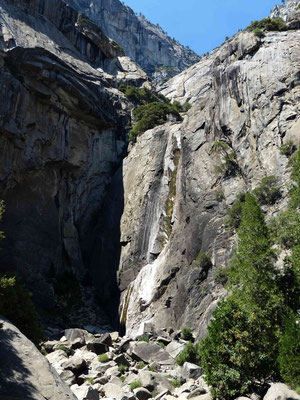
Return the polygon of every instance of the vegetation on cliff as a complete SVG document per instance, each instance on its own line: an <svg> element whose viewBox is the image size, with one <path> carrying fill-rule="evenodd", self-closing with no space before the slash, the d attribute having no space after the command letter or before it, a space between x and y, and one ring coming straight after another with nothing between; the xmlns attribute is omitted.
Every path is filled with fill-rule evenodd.
<svg viewBox="0 0 300 400"><path fill-rule="evenodd" d="M183 121L179 113L187 112L192 106L187 102L182 105L177 101L175 101L171 104L169 99L159 93L157 93L145 87L141 88L131 85L120 84L119 90L124 93L127 98L134 104L135 110L133 111L134 125L129 134L129 140L134 143L138 137L146 131L166 122L171 115L176 121Z"/></svg>
<svg viewBox="0 0 300 400"><path fill-rule="evenodd" d="M258 200L263 204L274 204L279 194L274 177L263 180L254 193L241 194L231 209L227 219L228 226L238 231L238 244L226 276L230 297L219 302L208 328L208 336L195 346L190 342L177 358L179 364L188 361L198 362L204 370L206 382L212 387L212 394L215 398L228 399L254 391L255 385L262 384L271 379L283 378L287 383L296 388L300 380L300 323L298 314L300 306L300 176L300 147L289 162L292 167L289 205L287 210L280 213L268 226ZM285 250L289 255L285 258L283 267L278 269L277 262L278 254ZM265 184L270 181L270 185Z"/></svg>

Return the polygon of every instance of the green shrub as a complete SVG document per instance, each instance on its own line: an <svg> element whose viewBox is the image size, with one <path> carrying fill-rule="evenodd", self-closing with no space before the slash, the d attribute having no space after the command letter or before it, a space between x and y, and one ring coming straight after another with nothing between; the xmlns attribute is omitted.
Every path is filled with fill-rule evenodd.
<svg viewBox="0 0 300 400"><path fill-rule="evenodd" d="M215 198L217 202L220 202L225 198L223 190L217 190L215 193Z"/></svg>
<svg viewBox="0 0 300 400"><path fill-rule="evenodd" d="M190 328L183 328L181 331L181 338L184 340L189 341L193 341L194 339L192 331Z"/></svg>
<svg viewBox="0 0 300 400"><path fill-rule="evenodd" d="M279 356L278 358L280 370L281 375L287 383L294 387L299 386L300 378L300 318L294 314L295 313L290 312L286 319L285 324L285 330L283 335L280 340L279 347Z"/></svg>
<svg viewBox="0 0 300 400"><path fill-rule="evenodd" d="M263 178L258 186L253 191L253 193L261 205L272 205L276 203L281 197L281 191L279 187L277 185L277 178L274 176L268 176Z"/></svg>
<svg viewBox="0 0 300 400"><path fill-rule="evenodd" d="M142 382L139 380L135 381L134 381L129 385L131 390L132 391L137 388L142 387Z"/></svg>
<svg viewBox="0 0 300 400"><path fill-rule="evenodd" d="M287 29L286 26L285 22L280 18L270 19L272 18L268 17L258 21L251 22L250 26L247 29L251 31L256 31L254 30L259 29L263 31L283 31Z"/></svg>
<svg viewBox="0 0 300 400"><path fill-rule="evenodd" d="M121 52L125 52L124 51L121 45L119 45L116 41L112 40L111 43L113 47Z"/></svg>
<svg viewBox="0 0 300 400"><path fill-rule="evenodd" d="M300 204L300 147L299 145L297 152L292 156L290 160L291 162L290 164L292 167L291 179L293 183L292 184L290 191L290 196L291 200L290 205L291 208L295 209L299 208Z"/></svg>
<svg viewBox="0 0 300 400"><path fill-rule="evenodd" d="M178 379L174 379L170 381L171 385L175 388L179 388L181 385L180 381Z"/></svg>
<svg viewBox="0 0 300 400"><path fill-rule="evenodd" d="M224 177L234 176L241 172L237 162L235 152L231 148L224 140L219 140L213 143L212 149L212 153L218 154L222 156L222 163L215 166L215 173Z"/></svg>
<svg viewBox="0 0 300 400"><path fill-rule="evenodd" d="M212 267L212 262L210 258L207 254L203 252L199 252L199 253L193 263L193 267L201 269L206 272Z"/></svg>
<svg viewBox="0 0 300 400"><path fill-rule="evenodd" d="M161 102L151 102L151 103L147 105L143 105L137 108L133 113L136 122L135 126L131 129L129 137L129 141L135 142L137 137L146 131L153 128L158 125L164 124L167 120L167 116L171 114L177 119L175 120L181 121L182 119L179 114L177 110L171 105Z"/></svg>
<svg viewBox="0 0 300 400"><path fill-rule="evenodd" d="M145 336L141 336L139 339L139 341L141 341L149 343L149 337Z"/></svg>
<svg viewBox="0 0 300 400"><path fill-rule="evenodd" d="M36 310L31 298L31 294L20 282L14 275L2 275L0 278L0 313L19 328L24 335L37 345L43 340L43 335L41 327L38 322L38 318Z"/></svg>
<svg viewBox="0 0 300 400"><path fill-rule="evenodd" d="M176 360L177 364L181 366L186 362L190 362L196 364L198 364L199 360L199 357L197 351L197 345L193 345L193 344L194 343L190 342L186 344L183 350L183 351L180 352L176 358Z"/></svg>
<svg viewBox="0 0 300 400"><path fill-rule="evenodd" d="M128 367L126 365L120 364L118 367L118 371L122 374L123 374L127 371Z"/></svg>
<svg viewBox="0 0 300 400"><path fill-rule="evenodd" d="M160 341L157 342L157 343L160 347L165 348L165 346L166 346L164 342Z"/></svg>
<svg viewBox="0 0 300 400"><path fill-rule="evenodd" d="M139 369L143 369L146 365L143 361L139 361L137 368Z"/></svg>
<svg viewBox="0 0 300 400"><path fill-rule="evenodd" d="M253 31L253 32L256 37L263 38L265 35L264 31L262 29L258 28L254 28Z"/></svg>
<svg viewBox="0 0 300 400"><path fill-rule="evenodd" d="M86 382L87 382L91 384L92 386L94 383L94 379L96 378L87 378L83 381Z"/></svg>
<svg viewBox="0 0 300 400"><path fill-rule="evenodd" d="M105 353L98 355L98 361L102 363L107 363L109 360L109 358L107 354Z"/></svg>
<svg viewBox="0 0 300 400"><path fill-rule="evenodd" d="M286 143L281 146L280 151L281 154L287 156L285 157L290 157L297 149L297 148L291 140L290 140L286 142Z"/></svg>
<svg viewBox="0 0 300 400"><path fill-rule="evenodd" d="M55 346L55 350L61 350L65 352L66 354L66 355L70 356L73 352L72 349L69 348L63 345L60 345L56 347Z"/></svg>
<svg viewBox="0 0 300 400"><path fill-rule="evenodd" d="M242 215L242 204L244 203L246 194L244 193L240 193L237 197L237 199L233 204L227 211L227 215L224 220L224 223L226 227L230 230L234 230L238 228L239 227Z"/></svg>
<svg viewBox="0 0 300 400"><path fill-rule="evenodd" d="M216 271L214 275L214 278L217 283L222 285L225 286L228 280L227 271L228 270L224 267L219 267Z"/></svg>
<svg viewBox="0 0 300 400"><path fill-rule="evenodd" d="M154 364L148 366L149 371L154 372L156 372L156 368Z"/></svg>

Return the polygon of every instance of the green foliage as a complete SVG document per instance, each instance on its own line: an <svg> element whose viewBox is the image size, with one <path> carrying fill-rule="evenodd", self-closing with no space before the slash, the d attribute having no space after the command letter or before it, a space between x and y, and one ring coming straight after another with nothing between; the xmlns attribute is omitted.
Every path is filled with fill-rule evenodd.
<svg viewBox="0 0 300 400"><path fill-rule="evenodd" d="M181 338L184 340L189 341L193 341L194 339L192 331L190 328L183 328L181 331Z"/></svg>
<svg viewBox="0 0 300 400"><path fill-rule="evenodd" d="M250 25L247 29L251 31L256 31L254 30L259 29L263 31L283 31L287 29L286 26L285 22L280 18L270 19L272 18L268 17L258 21L252 21Z"/></svg>
<svg viewBox="0 0 300 400"><path fill-rule="evenodd" d="M254 381L263 382L269 378L277 376L278 372L277 358L278 354L278 343L282 330L283 316L287 306L280 285L280 275L274 266L275 256L271 248L271 242L263 214L254 196L248 192L242 205L242 216L238 232L238 245L227 274L229 279L228 287L232 294L227 300L220 302L215 311L208 330L208 336L200 345L199 352L207 383L212 386L213 396L221 398L230 398L237 395L245 394Z"/></svg>
<svg viewBox="0 0 300 400"><path fill-rule="evenodd" d="M217 202L220 202L225 198L223 190L219 189L221 190L217 190L215 193L215 198Z"/></svg>
<svg viewBox="0 0 300 400"><path fill-rule="evenodd" d="M112 40L111 43L113 47L121 52L125 52L124 51L121 45L119 45L116 41Z"/></svg>
<svg viewBox="0 0 300 400"><path fill-rule="evenodd" d="M190 110L189 109L193 106L190 103L186 102L182 105L181 104L179 101L173 101L172 105L178 113L186 112Z"/></svg>
<svg viewBox="0 0 300 400"><path fill-rule="evenodd" d="M268 176L263 178L258 186L253 191L253 193L256 197L258 201L261 205L272 205L276 203L281 197L281 191L279 187L277 185L277 178L274 176Z"/></svg>
<svg viewBox="0 0 300 400"><path fill-rule="evenodd" d="M135 381L134 381L129 385L131 390L132 391L137 388L142 387L142 382L139 380Z"/></svg>
<svg viewBox="0 0 300 400"><path fill-rule="evenodd" d="M120 364L118 367L118 371L122 374L124 374L127 370L128 369L126 365Z"/></svg>
<svg viewBox="0 0 300 400"><path fill-rule="evenodd" d="M269 228L272 236L277 243L281 246L286 248L290 248L299 244L300 244L300 212L290 207L285 211L281 212L277 217L270 220Z"/></svg>
<svg viewBox="0 0 300 400"><path fill-rule="evenodd" d="M188 342L185 346L183 350L180 352L176 358L176 360L177 364L181 366L186 362L190 362L196 364L198 364L199 360L198 351L198 345L193 345L193 343L192 342Z"/></svg>
<svg viewBox="0 0 300 400"><path fill-rule="evenodd" d="M38 318L36 310L31 298L31 294L18 280L14 275L2 275L0 278L0 313L18 327L24 335L28 337L31 341L37 345L43 340L43 335L42 330L38 322Z"/></svg>
<svg viewBox="0 0 300 400"><path fill-rule="evenodd" d="M219 267L216 271L214 275L214 278L217 283L222 285L225 286L228 281L227 271L225 267Z"/></svg>
<svg viewBox="0 0 300 400"><path fill-rule="evenodd" d="M143 105L137 108L133 113L134 117L136 121L136 125L131 129L129 137L129 141L135 142L137 137L143 133L147 130L151 129L158 125L164 124L167 120L167 116L171 114L179 121L183 120L182 119L177 110L172 105L161 102L155 102L151 103L147 105Z"/></svg>
<svg viewBox="0 0 300 400"><path fill-rule="evenodd" d="M156 372L156 368L155 365L149 365L148 367L149 371L154 372Z"/></svg>
<svg viewBox="0 0 300 400"><path fill-rule="evenodd" d="M96 378L89 377L91 378L87 378L83 381L86 382L87 382L91 384L92 386L94 383L94 379Z"/></svg>
<svg viewBox="0 0 300 400"><path fill-rule="evenodd" d="M159 95L152 91L147 88L139 88L133 85L128 85L122 84L119 86L119 90L124 93L127 98L131 101L136 104L148 104L152 102L159 101L162 99Z"/></svg>
<svg viewBox="0 0 300 400"><path fill-rule="evenodd" d="M107 363L109 360L109 358L107 354L105 353L101 353L103 354L98 355L98 361L102 363Z"/></svg>
<svg viewBox="0 0 300 400"><path fill-rule="evenodd" d="M139 339L139 341L143 341L149 343L149 337L145 336L141 336Z"/></svg>
<svg viewBox="0 0 300 400"><path fill-rule="evenodd" d="M237 197L237 199L233 204L227 211L227 215L224 221L226 227L230 230L234 230L238 228L239 227L242 215L242 204L244 203L246 194L244 193L240 193Z"/></svg>
<svg viewBox="0 0 300 400"><path fill-rule="evenodd" d="M138 369L143 369L146 365L143 361L139 361L138 366L137 365Z"/></svg>
<svg viewBox="0 0 300 400"><path fill-rule="evenodd" d="M164 342L160 341L157 342L157 343L160 347L165 348L165 346L166 346Z"/></svg>
<svg viewBox="0 0 300 400"><path fill-rule="evenodd" d="M265 371L263 367L266 361L264 351L260 351L262 346L260 331L260 326L256 323L254 314L248 312L241 308L237 301L232 298L228 298L227 300L219 302L212 319L208 328L208 335L200 344L199 350L200 360L200 364L204 370L206 382L212 387L211 392L214 398L227 399L237 397L243 394L246 394L254 379L261 379L269 375L269 370Z"/></svg>
<svg viewBox="0 0 300 400"><path fill-rule="evenodd" d="M287 156L285 157L290 157L297 149L297 148L291 140L290 140L286 142L286 143L281 146L280 151L281 154Z"/></svg>
<svg viewBox="0 0 300 400"><path fill-rule="evenodd" d="M56 347L55 346L55 350L61 350L65 352L66 354L66 355L70 356L73 352L72 349L69 348L63 345L60 345Z"/></svg>
<svg viewBox="0 0 300 400"><path fill-rule="evenodd" d="M285 330L279 344L279 356L278 358L281 375L285 380L289 384L294 387L299 386L300 378L300 320L299 316L295 315L294 313L290 312L285 321Z"/></svg>
<svg viewBox="0 0 300 400"><path fill-rule="evenodd" d="M215 171L217 175L220 175L225 178L225 177L234 176L238 173L240 172L240 170L237 162L235 153L231 148L225 141L219 140L215 142L214 143L212 147L212 153L221 155L222 157L222 163L218 165L215 166Z"/></svg>
<svg viewBox="0 0 300 400"><path fill-rule="evenodd" d="M253 31L253 32L256 37L263 38L265 35L264 31L262 29L258 28L254 28Z"/></svg>
<svg viewBox="0 0 300 400"><path fill-rule="evenodd" d="M199 252L199 253L193 263L193 267L201 269L206 272L212 267L212 263L210 258L207 254L203 252Z"/></svg>
<svg viewBox="0 0 300 400"><path fill-rule="evenodd" d="M290 207L294 209L295 209L299 208L300 204L300 146L299 146L297 151L290 160L291 161L292 169L291 178L293 182L290 192L291 202Z"/></svg>
<svg viewBox="0 0 300 400"><path fill-rule="evenodd" d="M180 381L178 379L174 379L170 381L171 385L175 388L179 388L181 385Z"/></svg>

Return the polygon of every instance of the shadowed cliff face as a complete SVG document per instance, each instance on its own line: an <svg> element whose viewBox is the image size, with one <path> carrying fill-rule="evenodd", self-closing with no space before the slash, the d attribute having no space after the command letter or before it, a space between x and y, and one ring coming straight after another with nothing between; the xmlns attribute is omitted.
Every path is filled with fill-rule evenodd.
<svg viewBox="0 0 300 400"><path fill-rule="evenodd" d="M52 310L56 301L52 282L66 270L81 278L88 274L92 283L105 286L103 296L118 298L115 276L118 263L119 235L119 220L123 205L122 177L119 173L127 144L126 134L129 117L126 100L116 88L129 77L130 81L141 83L147 78L130 59L124 63L123 53L120 61L118 52L100 29L88 21L80 22L78 13L61 1L9 1L0 0L1 23L0 40L1 49L0 62L0 140L1 144L0 171L1 198L5 199L6 209L3 226L6 236L1 254L1 268L17 271L25 278L40 305ZM117 213L110 218L106 210L111 200L117 195ZM110 187L114 174L120 175L115 188ZM109 252L115 256L114 260L109 259Z"/></svg>
<svg viewBox="0 0 300 400"><path fill-rule="evenodd" d="M249 32L240 32L197 64L172 79L162 87L162 93L174 100L189 101L194 104L181 125L164 125L147 132L140 137L124 162L125 207L121 222L121 240L124 245L122 249L119 275L122 298L120 310L127 334L134 336L142 333L144 324L153 324L155 328L170 326L174 329L189 326L201 337L205 335L207 324L219 298L225 295L225 290L214 278L216 268L228 265L236 238L226 230L223 222L226 211L233 203L239 193L254 189L264 176L276 175L282 194L281 200L268 209L268 218L286 207L289 177L288 158L280 153L280 147L290 139L296 144L300 143L299 97L300 93L300 30L294 29L284 32L270 32L261 40ZM221 154L214 153L213 144L221 139L234 154L236 169L222 174L220 166L224 161ZM213 265L207 269L200 268L196 259L199 252L205 252L211 257ZM291 15L296 22L298 13Z"/></svg>

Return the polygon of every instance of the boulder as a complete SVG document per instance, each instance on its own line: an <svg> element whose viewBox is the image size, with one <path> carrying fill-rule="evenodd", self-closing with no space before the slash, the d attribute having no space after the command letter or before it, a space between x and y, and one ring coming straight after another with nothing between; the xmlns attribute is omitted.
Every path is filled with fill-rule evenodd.
<svg viewBox="0 0 300 400"><path fill-rule="evenodd" d="M120 400L125 396L125 392L119 385L111 383L108 383L103 386L103 391L106 397L114 398L115 399Z"/></svg>
<svg viewBox="0 0 300 400"><path fill-rule="evenodd" d="M64 365L65 363L68 359L66 352L62 350L57 350L47 355L46 358L59 374L64 371Z"/></svg>
<svg viewBox="0 0 300 400"><path fill-rule="evenodd" d="M93 352L99 355L100 354L106 353L109 350L107 345L103 343L101 338L94 338L94 337L88 340L86 345L88 350Z"/></svg>
<svg viewBox="0 0 300 400"><path fill-rule="evenodd" d="M173 387L169 381L163 374L152 372L146 370L142 370L138 375L138 380L142 381L142 386L152 392L156 392L160 393L166 390L172 391Z"/></svg>
<svg viewBox="0 0 300 400"><path fill-rule="evenodd" d="M73 392L79 400L99 400L99 394L97 390L93 388L92 387L89 383L85 383L80 386L76 385L71 386L71 388Z"/></svg>
<svg viewBox="0 0 300 400"><path fill-rule="evenodd" d="M172 357L175 359L180 352L184 349L185 345L184 343L180 343L175 341L173 341L167 345L165 349L171 356Z"/></svg>
<svg viewBox="0 0 300 400"><path fill-rule="evenodd" d="M69 370L75 373L75 374L79 374L80 372L84 371L87 366L86 360L85 359L82 355L76 354L75 354L66 361L63 365L63 367L67 370Z"/></svg>
<svg viewBox="0 0 300 400"><path fill-rule="evenodd" d="M15 398L37 400L76 400L76 398L65 382L60 378L58 374L43 355L38 350L33 343L26 338L16 327L3 317L0 317L0 322L1 326L0 333L0 357L1 361L0 366L0 398Z"/></svg>
<svg viewBox="0 0 300 400"><path fill-rule="evenodd" d="M203 370L197 365L196 365L192 363L186 362L183 364L182 371L182 377L185 379L196 379L202 375L203 374Z"/></svg>
<svg viewBox="0 0 300 400"><path fill-rule="evenodd" d="M124 354L120 354L120 355L115 358L114 357L114 362L119 365L124 365L128 367L130 366L130 362L128 360L125 356Z"/></svg>
<svg viewBox="0 0 300 400"><path fill-rule="evenodd" d="M69 343L72 345L72 348L78 348L84 346L86 342L86 333L84 330L76 328L72 329L67 329L65 330L64 335Z"/></svg>
<svg viewBox="0 0 300 400"><path fill-rule="evenodd" d="M151 392L146 389L142 387L141 388L137 388L133 391L136 397L140 400L147 400L152 397Z"/></svg>
<svg viewBox="0 0 300 400"><path fill-rule="evenodd" d="M156 362L161 365L175 365L174 359L169 355L169 353L162 349L159 345L152 343L143 342L139 342L131 347L132 358L138 361L143 361L148 363L152 362Z"/></svg>
<svg viewBox="0 0 300 400"><path fill-rule="evenodd" d="M267 392L263 399L264 400L300 400L300 395L296 392L286 385L282 383L273 383Z"/></svg>
<svg viewBox="0 0 300 400"><path fill-rule="evenodd" d="M107 333L100 335L96 335L100 337L97 337L97 339L99 339L101 343L102 343L110 347L111 345L112 347L112 338L111 334Z"/></svg>

